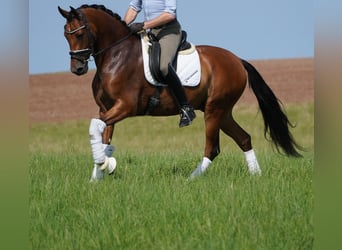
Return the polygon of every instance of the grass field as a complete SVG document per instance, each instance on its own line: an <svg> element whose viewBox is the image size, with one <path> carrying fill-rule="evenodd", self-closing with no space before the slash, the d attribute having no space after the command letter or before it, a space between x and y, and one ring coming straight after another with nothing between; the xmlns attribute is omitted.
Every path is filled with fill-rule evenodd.
<svg viewBox="0 0 342 250"><path fill-rule="evenodd" d="M251 134L255 150L263 173L262 177L253 177L248 174L242 153L229 137L221 135L221 152L203 177L192 181L188 181L188 176L201 160L204 148L204 126L201 113L190 128L177 129L178 117L141 117L128 119L118 124L115 129L113 145L117 147L114 154L118 163L117 169L114 175L106 177L103 182L94 184L89 183L92 161L88 136L89 121L80 121L46 124L34 124L30 126L29 149L30 155L29 166L30 188L30 225L29 236L31 249L313 249L313 201L312 180L313 176L314 140L313 104L287 106L286 110L290 118L297 126L293 131L295 137L300 144L307 148L303 158L288 158L276 153L263 136L263 121L256 107L238 107L234 113L237 121Z"/></svg>

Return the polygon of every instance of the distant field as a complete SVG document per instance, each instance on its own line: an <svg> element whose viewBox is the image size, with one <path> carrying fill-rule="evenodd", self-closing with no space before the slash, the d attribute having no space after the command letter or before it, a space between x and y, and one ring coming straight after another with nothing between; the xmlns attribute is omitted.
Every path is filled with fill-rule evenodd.
<svg viewBox="0 0 342 250"><path fill-rule="evenodd" d="M270 144L263 136L263 122L254 97L247 89L233 113L239 124L249 132L263 173L261 177L249 176L242 152L231 139L221 133L221 152L204 176L194 181L188 181L189 175L202 158L204 149L204 123L200 111L193 125L182 129L178 128L178 117L149 117L129 118L116 125L113 143L116 148L115 154L118 164L115 174L96 184L89 183L92 163L88 134L90 118L97 117L97 109L91 95L91 80L93 72L81 77L74 76L69 73L61 73L30 76L29 119L29 179L30 183L29 202L29 236L31 249L270 249L312 249L314 236L313 215L313 192L312 187L314 155L313 59L288 59L281 60L253 61L255 65L283 103L290 119L296 126L292 131L297 141L306 148L303 158L288 158L275 152Z"/></svg>

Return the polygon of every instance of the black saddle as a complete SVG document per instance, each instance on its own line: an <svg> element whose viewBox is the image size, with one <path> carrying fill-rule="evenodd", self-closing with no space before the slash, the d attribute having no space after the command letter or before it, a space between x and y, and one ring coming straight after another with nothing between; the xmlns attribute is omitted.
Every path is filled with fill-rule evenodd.
<svg viewBox="0 0 342 250"><path fill-rule="evenodd" d="M149 31L148 35L151 46L149 46L149 52L148 50L149 58L149 65L151 73L155 80L162 83L163 81L163 77L160 71L160 48L159 39L154 35L150 32ZM186 31L182 31L182 35L180 43L178 47L178 49L172 64L175 70L177 69L177 64L178 52L181 51L186 50L191 48L191 44L187 41L187 35Z"/></svg>

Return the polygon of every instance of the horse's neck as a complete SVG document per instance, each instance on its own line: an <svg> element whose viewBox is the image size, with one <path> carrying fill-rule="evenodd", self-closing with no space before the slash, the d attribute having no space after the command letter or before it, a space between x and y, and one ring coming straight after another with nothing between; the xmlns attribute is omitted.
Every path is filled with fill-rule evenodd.
<svg viewBox="0 0 342 250"><path fill-rule="evenodd" d="M98 32L96 40L97 40L97 49L100 50L105 48L114 44L121 39L125 37L129 34L128 30L123 24L119 23L120 21L115 20L115 22L109 22L105 24L107 25L100 25L102 24L97 25Z"/></svg>
<svg viewBox="0 0 342 250"><path fill-rule="evenodd" d="M96 50L99 52L104 49L106 50L97 56L95 58L96 65L98 70L103 71L101 70L107 71L104 65L110 65L110 71L114 71L118 68L124 66L125 68L130 67L136 67L138 61L141 54L140 49L140 40L137 36L129 34L129 30L120 23L118 24L114 24L107 28L101 30L97 38Z"/></svg>

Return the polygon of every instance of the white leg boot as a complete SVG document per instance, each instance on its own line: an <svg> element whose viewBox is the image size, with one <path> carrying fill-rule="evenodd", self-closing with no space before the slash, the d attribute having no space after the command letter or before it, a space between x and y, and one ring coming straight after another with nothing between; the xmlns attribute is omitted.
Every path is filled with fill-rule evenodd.
<svg viewBox="0 0 342 250"><path fill-rule="evenodd" d="M101 164L105 162L105 156L104 147L102 141L102 134L106 126L106 125L102 120L98 119L91 119L89 129L90 143L92 151L94 163L97 164Z"/></svg>
<svg viewBox="0 0 342 250"><path fill-rule="evenodd" d="M106 161L102 164L96 164L95 162L91 177L90 182L92 182L99 181L104 179L104 172L107 168L109 175L113 173L116 167L117 163L115 158L113 157L107 157L106 155L105 160Z"/></svg>
<svg viewBox="0 0 342 250"><path fill-rule="evenodd" d="M190 178L191 179L193 179L202 175L209 167L212 162L209 158L205 157L204 156L202 160L195 170L191 173Z"/></svg>
<svg viewBox="0 0 342 250"><path fill-rule="evenodd" d="M113 173L115 169L117 164L116 160L112 155L115 149L114 146L105 144L103 144L104 148L104 151L107 158L108 156L108 164L107 168L108 172L109 175L113 174Z"/></svg>
<svg viewBox="0 0 342 250"><path fill-rule="evenodd" d="M258 163L256 156L253 149L250 150L244 153L245 157L248 167L249 172L253 175L261 175L261 170Z"/></svg>
<svg viewBox="0 0 342 250"><path fill-rule="evenodd" d="M106 168L107 170L109 175L113 174L114 171L116 167L117 163L115 158L113 157L107 157L106 155L106 160L104 164L103 163L101 167L100 165L100 169L103 171L105 171Z"/></svg>
<svg viewBox="0 0 342 250"><path fill-rule="evenodd" d="M102 180L104 177L104 171L101 170L99 165L98 164L94 164L94 167L91 175L90 182L94 182Z"/></svg>

